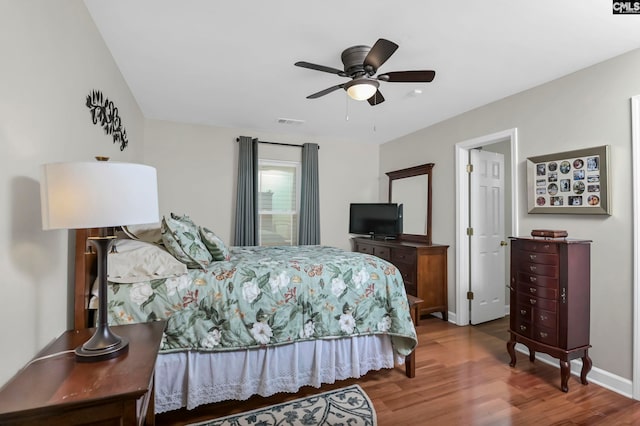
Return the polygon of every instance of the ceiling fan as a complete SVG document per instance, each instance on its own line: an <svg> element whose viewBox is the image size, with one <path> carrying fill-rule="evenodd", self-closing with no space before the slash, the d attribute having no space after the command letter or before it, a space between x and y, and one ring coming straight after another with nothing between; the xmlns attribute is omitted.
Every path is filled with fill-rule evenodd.
<svg viewBox="0 0 640 426"><path fill-rule="evenodd" d="M372 107L385 101L379 89L379 81L408 83L415 82L431 82L435 76L435 70L420 70L387 72L374 77L380 66L386 62L399 46L388 40L381 38L371 47L363 45L349 47L342 52L341 58L344 66L344 70L302 61L296 62L295 66L336 74L343 77L352 78L348 82L336 85L307 96L307 99L316 99L339 89L345 89L351 98L358 100L367 100Z"/></svg>

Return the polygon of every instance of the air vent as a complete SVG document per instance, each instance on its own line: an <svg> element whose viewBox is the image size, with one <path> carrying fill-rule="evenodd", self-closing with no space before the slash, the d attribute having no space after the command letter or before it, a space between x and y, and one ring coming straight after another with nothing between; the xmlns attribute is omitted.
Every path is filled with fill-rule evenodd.
<svg viewBox="0 0 640 426"><path fill-rule="evenodd" d="M300 125L304 123L306 121L302 120L286 118L278 118L277 121L279 124L290 125Z"/></svg>

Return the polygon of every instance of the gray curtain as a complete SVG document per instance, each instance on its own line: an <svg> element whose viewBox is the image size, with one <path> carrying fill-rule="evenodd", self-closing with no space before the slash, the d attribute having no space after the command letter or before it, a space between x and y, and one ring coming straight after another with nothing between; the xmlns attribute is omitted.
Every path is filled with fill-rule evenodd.
<svg viewBox="0 0 640 426"><path fill-rule="evenodd" d="M239 139L239 151L237 185L236 213L234 245L239 246L253 246L258 244L258 202L257 198L258 180L258 140L250 137L242 136Z"/></svg>
<svg viewBox="0 0 640 426"><path fill-rule="evenodd" d="M298 244L301 245L316 245L320 244L319 192L318 163L318 152L319 148L317 144L304 143L302 149L301 191Z"/></svg>

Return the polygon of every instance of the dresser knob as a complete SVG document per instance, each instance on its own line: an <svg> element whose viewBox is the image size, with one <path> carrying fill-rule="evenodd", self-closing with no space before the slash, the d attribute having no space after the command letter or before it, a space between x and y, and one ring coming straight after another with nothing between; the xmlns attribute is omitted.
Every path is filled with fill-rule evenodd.
<svg viewBox="0 0 640 426"><path fill-rule="evenodd" d="M526 331L527 327L523 325L520 325L521 332L522 331Z"/></svg>
<svg viewBox="0 0 640 426"><path fill-rule="evenodd" d="M544 315L540 315L540 320L543 321L547 320L548 318L548 317Z"/></svg>
<svg viewBox="0 0 640 426"><path fill-rule="evenodd" d="M535 300L537 299L529 299L530 303L530 304L535 305L537 301Z"/></svg>
<svg viewBox="0 0 640 426"><path fill-rule="evenodd" d="M530 278L529 276L530 282L535 282L537 281L537 277L530 276Z"/></svg>
<svg viewBox="0 0 640 426"><path fill-rule="evenodd" d="M523 309L521 309L520 312L522 315L526 315L527 311Z"/></svg>
<svg viewBox="0 0 640 426"><path fill-rule="evenodd" d="M544 332L540 332L540 336L541 338L545 338L548 337L548 333Z"/></svg>
<svg viewBox="0 0 640 426"><path fill-rule="evenodd" d="M535 267L537 266L531 265L530 268L531 271L535 272L537 268Z"/></svg>
<svg viewBox="0 0 640 426"><path fill-rule="evenodd" d="M531 293L536 293L537 289L532 287L529 288L529 289Z"/></svg>
<svg viewBox="0 0 640 426"><path fill-rule="evenodd" d="M534 254L530 254L529 256L531 260L535 260L536 259L536 255Z"/></svg>

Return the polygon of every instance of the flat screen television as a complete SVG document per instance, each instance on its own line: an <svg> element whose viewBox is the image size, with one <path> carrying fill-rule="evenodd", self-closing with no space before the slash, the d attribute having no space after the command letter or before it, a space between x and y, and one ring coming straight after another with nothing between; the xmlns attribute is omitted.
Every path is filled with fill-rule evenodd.
<svg viewBox="0 0 640 426"><path fill-rule="evenodd" d="M350 206L349 229L349 234L364 235L368 235L374 238L394 238L402 233L402 204L392 203L352 203Z"/></svg>

